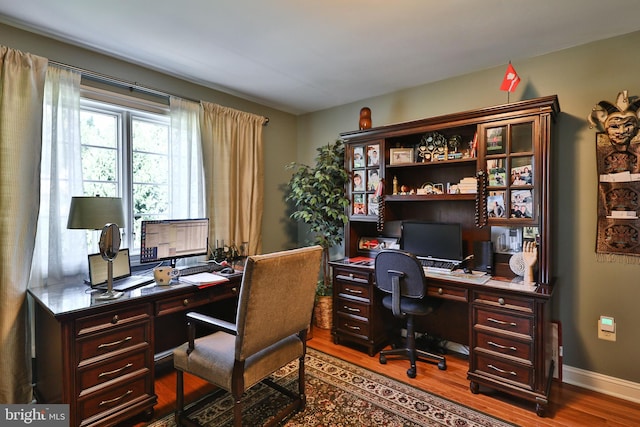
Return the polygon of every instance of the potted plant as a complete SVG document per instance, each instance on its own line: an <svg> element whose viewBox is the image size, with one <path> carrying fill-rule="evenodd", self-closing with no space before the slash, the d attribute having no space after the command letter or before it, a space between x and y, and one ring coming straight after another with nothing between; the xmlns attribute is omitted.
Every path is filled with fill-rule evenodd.
<svg viewBox="0 0 640 427"><path fill-rule="evenodd" d="M345 146L341 139L318 148L314 166L292 162L286 168L295 170L288 184L288 193L285 200L293 204L294 210L290 217L308 225L311 237L311 243L318 244L323 248L322 267L316 291L316 305L315 320L318 327L331 329L332 307L332 280L329 267L329 249L342 242L344 225L347 221L346 208L350 204L345 192L345 186L348 180L348 175L344 167Z"/></svg>

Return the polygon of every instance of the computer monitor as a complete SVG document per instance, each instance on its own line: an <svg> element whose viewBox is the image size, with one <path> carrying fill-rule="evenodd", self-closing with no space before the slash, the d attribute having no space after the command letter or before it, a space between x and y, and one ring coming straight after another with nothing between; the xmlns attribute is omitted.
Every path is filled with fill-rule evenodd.
<svg viewBox="0 0 640 427"><path fill-rule="evenodd" d="M208 254L209 218L200 218L197 219L143 220L141 224L141 240L140 263L157 262L169 260L174 267L177 259Z"/></svg>
<svg viewBox="0 0 640 427"><path fill-rule="evenodd" d="M443 223L420 221L403 221L401 235L401 248L419 257L429 257L444 260L461 261L463 257L462 228L460 224L456 223Z"/></svg>

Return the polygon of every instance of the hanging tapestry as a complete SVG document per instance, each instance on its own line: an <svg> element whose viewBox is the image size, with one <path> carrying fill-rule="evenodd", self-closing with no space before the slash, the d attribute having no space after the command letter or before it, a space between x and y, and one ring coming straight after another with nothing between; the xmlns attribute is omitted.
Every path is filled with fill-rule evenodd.
<svg viewBox="0 0 640 427"><path fill-rule="evenodd" d="M638 112L640 112L640 99L628 97L627 90L619 93L615 104L601 100L593 109L588 119L592 126L598 127L600 131L596 136L596 146L598 181L598 199L596 253L598 260L640 263L640 220L637 215L640 210L640 141Z"/></svg>

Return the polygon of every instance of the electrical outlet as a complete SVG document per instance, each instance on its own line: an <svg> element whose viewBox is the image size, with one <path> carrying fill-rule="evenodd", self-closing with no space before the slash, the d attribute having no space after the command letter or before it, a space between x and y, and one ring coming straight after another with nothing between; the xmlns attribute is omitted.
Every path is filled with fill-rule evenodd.
<svg viewBox="0 0 640 427"><path fill-rule="evenodd" d="M605 323L603 324L602 316L598 321L598 338L601 339L611 341L616 341L616 325L612 318L605 318ZM611 319L611 323L608 322L608 319Z"/></svg>

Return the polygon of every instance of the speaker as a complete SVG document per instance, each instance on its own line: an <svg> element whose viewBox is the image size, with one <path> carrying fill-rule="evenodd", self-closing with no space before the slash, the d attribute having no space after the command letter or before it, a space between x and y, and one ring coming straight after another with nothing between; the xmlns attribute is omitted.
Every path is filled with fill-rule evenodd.
<svg viewBox="0 0 640 427"><path fill-rule="evenodd" d="M474 269L478 271L483 271L492 274L493 270L493 246L492 241L476 241L473 246L474 256Z"/></svg>

